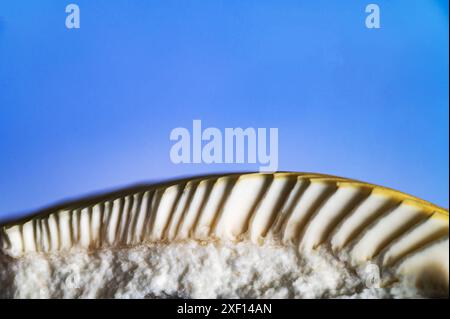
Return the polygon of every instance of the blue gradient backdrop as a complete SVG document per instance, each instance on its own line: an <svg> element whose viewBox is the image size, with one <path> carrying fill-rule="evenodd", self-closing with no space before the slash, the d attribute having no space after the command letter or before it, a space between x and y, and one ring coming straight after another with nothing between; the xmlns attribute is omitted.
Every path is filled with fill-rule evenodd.
<svg viewBox="0 0 450 319"><path fill-rule="evenodd" d="M371 1L218 1L182 0L176 1L72 1L81 7L81 30L65 29L65 7L70 1L44 1L2 0L0 5L0 219L15 217L61 200L141 182L202 173L248 170L257 170L258 165L175 165L170 162L169 151L172 144L168 135L175 126L191 127L193 119L201 119L203 126L228 127L279 127L279 169L327 173L354 178L395 188L448 208L449 187L448 1L377 1L381 9L381 30L365 29L365 6Z"/></svg>

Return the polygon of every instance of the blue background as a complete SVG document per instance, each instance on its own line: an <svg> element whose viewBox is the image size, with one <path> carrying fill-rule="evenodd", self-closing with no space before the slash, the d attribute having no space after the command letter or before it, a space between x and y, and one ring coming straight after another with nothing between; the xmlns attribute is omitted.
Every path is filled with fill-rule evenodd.
<svg viewBox="0 0 450 319"><path fill-rule="evenodd" d="M367 29L365 7L371 1L220 1L216 0L154 1L74 1L81 9L81 29L68 31L65 26L65 7L70 1L45 1L1 0L0 6L0 219L15 216L61 200L141 182L212 172L257 170L259 165L240 165L172 164L169 157L171 129L181 126L191 128L193 119L201 119L204 127L279 127L279 169L333 174L393 187L448 208L449 178L448 1L377 1L381 10L381 29Z"/></svg>

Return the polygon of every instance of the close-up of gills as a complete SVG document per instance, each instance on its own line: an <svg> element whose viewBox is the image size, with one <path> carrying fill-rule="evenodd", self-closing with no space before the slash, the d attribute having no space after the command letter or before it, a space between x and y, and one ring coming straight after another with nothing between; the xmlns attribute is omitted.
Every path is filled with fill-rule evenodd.
<svg viewBox="0 0 450 319"><path fill-rule="evenodd" d="M117 249L157 243L167 245L194 240L203 243L236 243L246 241L260 246L267 242L275 242L282 246L295 247L302 254L312 253L316 250L325 250L355 269L369 263L377 265L382 271L390 274L389 281L394 281L403 276L414 278L418 285L432 283L448 291L449 267L448 211L425 201L391 189L349 179L325 175L304 173L247 173L198 177L145 186L140 186L64 204L40 212L22 220L6 222L1 229L0 237L3 254L12 258L18 258L30 254L66 254L73 250L97 251L112 248Z"/></svg>

